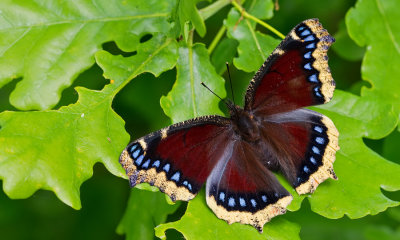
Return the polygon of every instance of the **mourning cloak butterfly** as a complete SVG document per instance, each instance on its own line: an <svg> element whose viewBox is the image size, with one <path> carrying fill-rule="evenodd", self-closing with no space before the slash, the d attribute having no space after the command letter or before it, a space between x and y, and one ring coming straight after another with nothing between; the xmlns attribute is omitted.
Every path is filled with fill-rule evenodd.
<svg viewBox="0 0 400 240"><path fill-rule="evenodd" d="M292 196L279 182L272 172L280 171L299 194L311 193L327 178L337 179L332 167L338 147L338 132L330 119L323 115L302 107L326 103L332 98L335 85L329 69L327 51L334 40L315 18L303 22L296 26L272 53L252 79L246 93L244 109L229 102L230 118L212 115L200 117L172 125L134 141L121 153L120 162L126 170L131 186L144 182L150 183L169 195L171 199L188 201L194 197L206 181L207 204L219 218L231 223L236 222L254 225L261 233L263 225L273 217L285 213L287 205L291 202Z"/></svg>

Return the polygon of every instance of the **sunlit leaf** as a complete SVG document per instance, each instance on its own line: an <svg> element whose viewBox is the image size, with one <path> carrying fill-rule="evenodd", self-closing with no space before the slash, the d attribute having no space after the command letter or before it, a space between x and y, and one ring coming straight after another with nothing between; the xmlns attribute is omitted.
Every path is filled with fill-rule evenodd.
<svg viewBox="0 0 400 240"><path fill-rule="evenodd" d="M54 106L59 100L62 90L71 84L77 75L95 63L94 54L101 49L102 43L124 37L126 32L134 33L140 36L148 33L168 31L169 25L168 20L174 1L141 0L137 1L99 0L58 1L48 0L43 1L39 0L30 1L16 0L15 1L0 1L0 87L15 78L22 77L22 81L18 83L10 98L11 104L20 109L48 109Z"/></svg>
<svg viewBox="0 0 400 240"><path fill-rule="evenodd" d="M366 53L364 57L361 71L363 79L371 83L372 88L362 88L362 95L375 97L388 102L395 104L396 108L400 110L400 68L398 67L400 64L400 26L398 23L400 16L400 11L398 11L398 0L363 0L357 2L354 8L350 9L346 16L346 24L350 36L357 44L366 48Z"/></svg>
<svg viewBox="0 0 400 240"><path fill-rule="evenodd" d="M97 55L97 59L109 77L116 80L100 91L89 90L84 88L77 88L79 98L78 103L55 110L32 112L6 112L0 113L0 177L3 181L3 187L6 194L12 198L27 198L39 189L53 190L63 202L75 208L80 208L79 189L82 182L91 177L93 165L97 162L102 162L110 172L121 177L125 176L124 171L118 162L119 155L130 139L124 129L124 122L111 108L112 101L115 95L128 80L146 71L157 75L175 65L176 61L176 49L167 38L163 37L155 37L150 40L137 46L137 55L127 58L126 61L131 64L129 69L117 68L107 60L114 62L122 57L109 55L103 51Z"/></svg>
<svg viewBox="0 0 400 240"><path fill-rule="evenodd" d="M249 20L250 19L241 18L240 14L237 10L232 9L228 15L228 17L225 22L228 29L228 37L235 39L239 42L238 51L239 58L234 58L234 63L235 67L241 70L248 72L253 72L257 70L263 63L276 46L280 43L280 41L270 36L255 30L255 23Z"/></svg>
<svg viewBox="0 0 400 240"><path fill-rule="evenodd" d="M352 218L359 218L369 214L376 214L385 210L389 207L400 205L399 203L388 198L381 192L381 188L390 191L395 191L400 190L400 165L396 164L385 159L369 148L364 143L362 138L367 138L378 139L383 137L393 130L397 123L397 114L391 105L378 102L373 98L365 97L359 97L336 90L334 97L329 104L322 105L315 109L330 117L333 121L338 129L340 134L339 143L340 149L337 153L336 160L334 164L334 168L339 180L329 180L325 182L318 187L315 193L309 196L312 210L324 216L331 218L340 218L345 214Z"/></svg>
<svg viewBox="0 0 400 240"><path fill-rule="evenodd" d="M344 21L340 23L338 32L334 35L335 41L336 39L335 44L332 45L332 49L339 55L343 58L350 61L360 61L363 57L365 53L365 50L357 45L355 43L349 36L347 32L346 26Z"/></svg>
<svg viewBox="0 0 400 240"><path fill-rule="evenodd" d="M204 21L199 12L195 4L201 0L179 0L178 3L178 8L177 8L181 31L183 32L185 28L185 24L190 23L188 22L192 23L198 34L202 37L205 35L206 31L206 27ZM184 36L187 41L187 37L185 33ZM192 29L187 29L190 30Z"/></svg>
<svg viewBox="0 0 400 240"><path fill-rule="evenodd" d="M199 116L205 115L216 114L222 115L222 113L218 106L219 99L204 87L200 84L203 82L223 99L226 95L223 78L218 75L211 63L206 49L203 44L196 44L193 46L181 46L179 49L179 58L177 64L177 79L172 89L167 96L161 98L161 105L166 115L172 119L174 123L178 122Z"/></svg>

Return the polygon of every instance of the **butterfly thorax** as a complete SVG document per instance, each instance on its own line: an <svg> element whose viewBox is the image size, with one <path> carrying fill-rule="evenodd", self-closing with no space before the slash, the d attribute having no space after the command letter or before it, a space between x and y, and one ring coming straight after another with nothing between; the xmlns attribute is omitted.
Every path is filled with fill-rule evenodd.
<svg viewBox="0 0 400 240"><path fill-rule="evenodd" d="M234 106L234 107L235 108L230 111L231 118L235 132L244 140L250 142L255 142L259 140L260 138L260 134L259 127L256 120L254 116L251 112L246 111L238 106Z"/></svg>

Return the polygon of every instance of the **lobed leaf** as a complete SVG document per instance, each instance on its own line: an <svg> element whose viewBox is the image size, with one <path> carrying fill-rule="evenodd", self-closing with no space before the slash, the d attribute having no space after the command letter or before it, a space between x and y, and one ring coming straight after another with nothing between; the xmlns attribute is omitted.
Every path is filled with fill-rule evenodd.
<svg viewBox="0 0 400 240"><path fill-rule="evenodd" d="M124 130L124 122L111 108L112 98L108 92L111 87L107 87L102 91L94 91L82 88L76 88L79 95L79 101L75 104L62 108L58 111L26 112L7 112L0 113L0 176L3 180L3 190L10 198L27 198L39 189L52 190L65 203L77 209L80 208L79 188L83 181L92 176L92 167L97 162L102 162L111 173L123 177L124 172L117 161L120 152L130 138Z"/></svg>
<svg viewBox="0 0 400 240"><path fill-rule="evenodd" d="M43 110L51 108L59 101L62 90L69 86L78 75L94 63L94 53L101 49L102 43L124 37L124 33L129 32L139 35L147 33L160 32L166 32L170 28L168 20L174 1L141 0L137 1L80 0L74 1L35 0L31 1L15 0L15 1L0 1L0 87L19 77L24 78L17 85L10 97L11 104L20 109L28 110L35 109Z"/></svg>
<svg viewBox="0 0 400 240"><path fill-rule="evenodd" d="M245 8L247 12L256 17L259 19L269 19L273 17L274 3L272 0L253 0L249 1L245 1L244 4L244 8Z"/></svg>
<svg viewBox="0 0 400 240"><path fill-rule="evenodd" d="M366 137L376 139L382 138L392 131L397 124L397 113L392 105L378 102L374 98L368 97L359 97L343 92L336 90L335 95L331 102L325 105L318 106L316 109L320 112L330 117L338 129L340 134L339 143L340 149L337 153L334 169L339 179L338 181L329 180L320 185L314 194L308 196L313 211L326 217L333 218L340 218L345 214L352 218L359 218L369 214L373 215L383 211L390 207L399 205L399 202L391 200L381 192L381 188L390 191L395 191L400 190L400 165L396 164L385 159L369 148L364 144L362 138Z"/></svg>
<svg viewBox="0 0 400 240"><path fill-rule="evenodd" d="M3 181L3 187L6 194L12 198L25 198L30 196L38 189L45 189L53 191L62 201L76 209L80 208L79 189L81 184L92 175L92 167L97 162L102 162L110 172L121 177L125 177L124 171L117 160L122 150L130 139L124 128L124 122L111 108L112 101L116 93L132 78L146 71L156 75L173 67L176 61L176 49L173 42L164 37L155 36L150 40L138 46L136 55L126 59L128 68L123 70L124 64L115 69L114 59L120 59L120 56L110 56L104 52L100 52L97 57L107 75L115 79L114 83L107 85L100 91L89 90L84 88L76 88L79 98L77 103L55 110L31 112L6 112L0 113L0 177ZM123 79L120 72L126 74L129 78ZM129 75L126 71L131 71Z"/></svg>
<svg viewBox="0 0 400 240"><path fill-rule="evenodd" d="M226 95L223 78L218 75L211 63L206 49L203 44L196 44L192 46L183 46L179 47L179 56L176 68L177 68L177 79L172 89L167 96L163 96L160 101L165 114L171 118L174 123L178 122L199 116L205 115L216 114L222 115L222 113L218 106L219 99L216 97L204 87L200 84L203 82L223 99Z"/></svg>
<svg viewBox="0 0 400 240"><path fill-rule="evenodd" d="M396 108L400 110L400 77L400 68L397 67L400 65L400 26L397 21L400 17L400 11L398 11L398 0L359 0L354 8L350 9L346 16L346 23L350 37L360 46L366 47L366 52L363 61L361 70L363 79L371 83L372 87L368 88L364 87L362 91L362 96L369 96L378 98L381 100L395 104Z"/></svg>
<svg viewBox="0 0 400 240"><path fill-rule="evenodd" d="M211 56L211 61L218 74L221 75L227 70L226 63L226 62L231 63L236 53L236 50L238 43L236 40L228 38L224 38L217 46L213 52Z"/></svg>
<svg viewBox="0 0 400 240"><path fill-rule="evenodd" d="M234 58L233 62L236 67L241 70L248 72L253 72L257 70L262 65L269 55L273 50L280 42L280 41L270 36L255 30L255 24L247 19L241 19L240 13L233 8L229 13L227 18L225 24L228 30L227 34L229 38L236 39L239 43L238 49L237 49L239 57Z"/></svg>
<svg viewBox="0 0 400 240"><path fill-rule="evenodd" d="M332 49L341 57L347 60L352 61L360 61L363 57L365 53L365 49L360 47L352 40L348 34L346 26L344 21L342 21L339 25L339 29L334 36L335 40L335 44L332 45Z"/></svg>
<svg viewBox="0 0 400 240"><path fill-rule="evenodd" d="M177 9L178 13L178 17L180 25L181 32L186 30L185 29L185 25L189 23L189 22L192 23L198 34L203 38L206 33L206 27L203 19L198 10L195 4L201 0L179 0ZM184 39L187 40L187 31L191 30L192 29L187 29L185 33L182 35L186 38Z"/></svg>

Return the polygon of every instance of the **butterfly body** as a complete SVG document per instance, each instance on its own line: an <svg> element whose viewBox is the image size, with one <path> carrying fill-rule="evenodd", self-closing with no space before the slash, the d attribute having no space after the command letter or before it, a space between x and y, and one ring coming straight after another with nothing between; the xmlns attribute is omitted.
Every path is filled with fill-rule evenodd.
<svg viewBox="0 0 400 240"><path fill-rule="evenodd" d="M215 115L199 117L175 124L140 138L128 145L121 155L120 162L127 172L132 187L143 182L148 182L167 194L174 200L188 201L194 197L204 184L206 184L207 204L218 217L230 223L237 222L254 225L261 233L263 225L273 217L284 213L293 198L275 177L274 172L281 173L299 194L312 193L320 183L329 178L337 178L332 168L338 146L338 132L330 119L323 115L302 107L326 103L332 98L335 85L328 66L327 50L334 40L316 19L309 19L296 26L273 52L251 80L245 96L245 104L244 109L229 102L230 118Z"/></svg>
<svg viewBox="0 0 400 240"><path fill-rule="evenodd" d="M234 108L235 109L230 111L231 116L230 119L231 119L234 132L237 134L237 137L248 142L254 142L259 141L261 137L260 134L258 119L250 112L246 111L238 106L233 106Z"/></svg>

